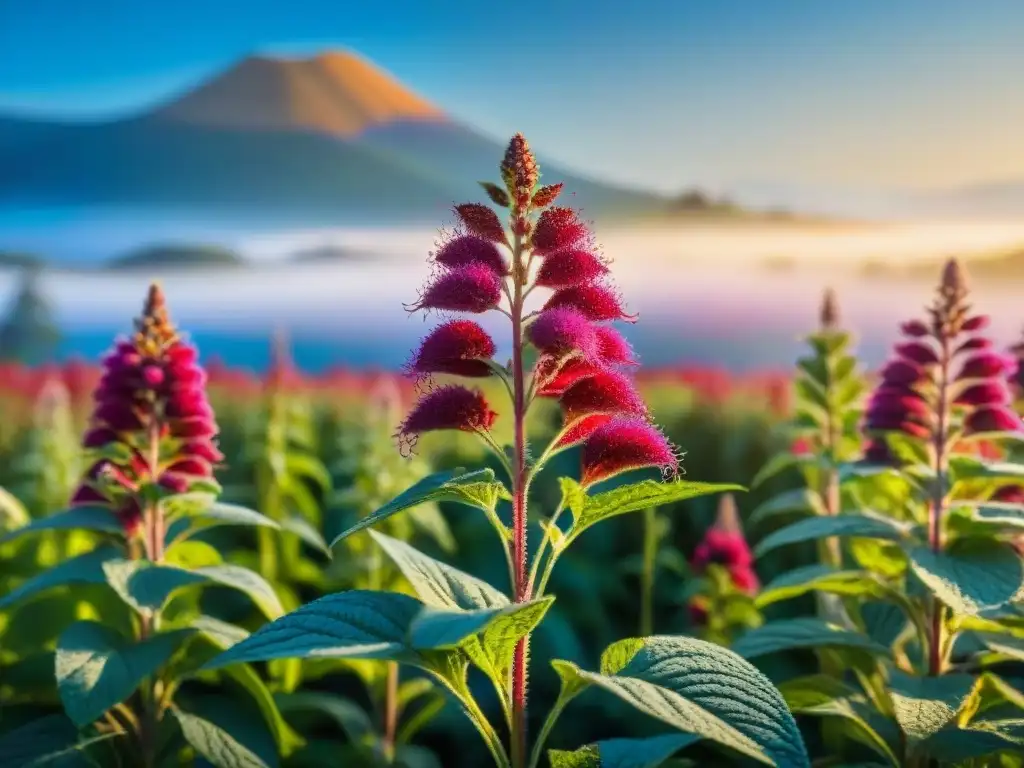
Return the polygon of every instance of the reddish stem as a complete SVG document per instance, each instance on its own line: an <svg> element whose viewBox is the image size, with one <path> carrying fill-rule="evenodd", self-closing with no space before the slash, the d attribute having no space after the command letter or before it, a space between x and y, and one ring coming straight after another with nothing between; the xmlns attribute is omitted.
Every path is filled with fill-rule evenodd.
<svg viewBox="0 0 1024 768"><path fill-rule="evenodd" d="M515 582L513 586L515 602L529 601L527 558L527 477L525 419L526 414L525 377L523 362L523 287L526 269L522 262L521 236L517 236L513 250L513 293L511 307L513 346L514 447L512 487L513 503L513 539L511 543ZM517 645L514 654L512 676L512 720L511 751L513 768L521 768L527 764L527 669L529 636L524 636Z"/></svg>
<svg viewBox="0 0 1024 768"><path fill-rule="evenodd" d="M938 371L937 423L933 441L934 467L935 475L929 513L929 524L928 529L929 545L934 553L939 554L943 550L942 527L945 508L946 480L946 449L948 426L948 393L950 361L951 353L949 340L944 333L940 341L941 350ZM943 661L942 653L944 608L941 602L933 596L931 607L931 622L928 654L930 675L937 676L942 673Z"/></svg>

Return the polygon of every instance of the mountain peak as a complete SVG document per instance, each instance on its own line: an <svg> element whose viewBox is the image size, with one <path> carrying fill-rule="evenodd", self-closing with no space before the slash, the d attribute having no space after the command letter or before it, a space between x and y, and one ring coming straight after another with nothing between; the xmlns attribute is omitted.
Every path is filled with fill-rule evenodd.
<svg viewBox="0 0 1024 768"><path fill-rule="evenodd" d="M345 137L356 136L371 128L394 123L417 121L444 122L446 117L442 111L407 88L388 73L362 57L348 51L329 51L307 58L282 58L259 55L250 56L152 114L154 118L197 125L249 130L307 131Z"/></svg>

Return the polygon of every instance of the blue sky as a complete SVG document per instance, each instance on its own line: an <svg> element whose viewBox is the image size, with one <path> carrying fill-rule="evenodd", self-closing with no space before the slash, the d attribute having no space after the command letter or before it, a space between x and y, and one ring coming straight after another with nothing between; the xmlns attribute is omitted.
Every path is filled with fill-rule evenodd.
<svg viewBox="0 0 1024 768"><path fill-rule="evenodd" d="M524 0L514 3L353 0L0 0L0 111L81 117L108 117L136 111L175 94L253 51L298 55L341 46L360 52L460 119L500 138L520 129L549 156L595 175L671 191L696 182L720 189L760 181L855 187L943 187L1024 177L1024 3L1019 0L859 0L847 3L824 0Z"/></svg>

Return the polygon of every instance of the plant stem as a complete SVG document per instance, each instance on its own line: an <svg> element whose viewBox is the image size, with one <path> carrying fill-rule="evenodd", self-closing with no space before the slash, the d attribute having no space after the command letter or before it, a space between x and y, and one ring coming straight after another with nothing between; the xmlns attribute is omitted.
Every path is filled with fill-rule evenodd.
<svg viewBox="0 0 1024 768"><path fill-rule="evenodd" d="M643 513L643 546L641 584L640 636L645 637L652 635L654 631L653 607L657 549L658 542L657 531L658 518L655 507L647 507Z"/></svg>
<svg viewBox="0 0 1024 768"><path fill-rule="evenodd" d="M938 371L937 422L933 443L934 473L933 490L930 507L928 533L930 547L935 554L939 554L943 548L942 526L945 509L947 459L946 450L949 408L948 397L949 375L951 351L948 336L944 332L940 341L940 355ZM928 651L928 674L934 677L943 673L943 644L944 606L933 594L931 601L930 641Z"/></svg>
<svg viewBox="0 0 1024 768"><path fill-rule="evenodd" d="M159 722L160 681L154 676L145 690L141 694L143 709L139 730L140 744L144 764L149 768L156 764L157 741ZM158 502L146 503L143 513L143 532L146 558L153 563L159 563L163 560L164 540L164 522L161 508ZM149 429L147 462L149 475L155 482L159 474L160 421L154 419ZM156 611L145 610L142 614L140 624L140 639L145 640L158 630L159 617Z"/></svg>
<svg viewBox="0 0 1024 768"><path fill-rule="evenodd" d="M513 246L512 259L513 294L511 306L513 353L512 365L514 412L514 447L512 487L513 503L513 535L511 549L514 571L514 597L516 602L524 602L530 599L527 569L527 494L528 488L525 425L526 408L525 393L525 374L523 362L523 286L526 281L525 266L522 262L522 237L517 235ZM512 672L512 704L511 755L513 768L524 768L527 760L527 669L529 636L525 635L515 647Z"/></svg>
<svg viewBox="0 0 1024 768"><path fill-rule="evenodd" d="M382 746L385 758L388 763L394 763L398 715L399 666L395 661L387 662L387 668L383 708Z"/></svg>

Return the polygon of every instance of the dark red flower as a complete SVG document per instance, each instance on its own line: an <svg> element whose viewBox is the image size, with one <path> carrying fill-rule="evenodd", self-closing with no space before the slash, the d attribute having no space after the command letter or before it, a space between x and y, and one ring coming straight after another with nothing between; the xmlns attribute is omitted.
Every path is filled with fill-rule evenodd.
<svg viewBox="0 0 1024 768"><path fill-rule="evenodd" d="M983 351L966 359L957 377L958 380L974 378L1008 377L1016 371L1017 361L1010 356L988 351Z"/></svg>
<svg viewBox="0 0 1024 768"><path fill-rule="evenodd" d="M446 241L434 255L434 262L451 269L455 269L476 263L484 264L500 275L505 275L508 271L508 265L498 247L491 241L475 235L460 235Z"/></svg>
<svg viewBox="0 0 1024 768"><path fill-rule="evenodd" d="M627 315L618 294L607 286L595 283L560 289L553 294L544 306L544 310L565 307L576 309L591 321L624 320L628 322L636 322L637 315Z"/></svg>
<svg viewBox="0 0 1024 768"><path fill-rule="evenodd" d="M900 326L902 333L910 337L923 337L930 334L929 328L922 322L918 320L911 320L903 323Z"/></svg>
<svg viewBox="0 0 1024 768"><path fill-rule="evenodd" d="M171 424L170 429L170 436L177 438L185 438L189 439L200 438L209 438L217 435L217 427L212 418L204 417L197 417L195 418L187 418L174 420Z"/></svg>
<svg viewBox="0 0 1024 768"><path fill-rule="evenodd" d="M981 330L989 326L990 322L989 316L980 315L966 318L961 327L964 332L973 332Z"/></svg>
<svg viewBox="0 0 1024 768"><path fill-rule="evenodd" d="M888 466L896 466L900 463L897 458L890 449L887 442L881 438L873 438L868 441L863 450L863 461L868 464Z"/></svg>
<svg viewBox="0 0 1024 768"><path fill-rule="evenodd" d="M1007 485L999 488L991 497L993 501L1004 503L1019 504L1024 504L1024 486L1016 485Z"/></svg>
<svg viewBox="0 0 1024 768"><path fill-rule="evenodd" d="M218 464L224 460L224 456L217 448L209 438L200 438L182 443L179 448L179 454L183 456L198 458L210 463L211 464Z"/></svg>
<svg viewBox="0 0 1024 768"><path fill-rule="evenodd" d="M924 378L924 372L913 363L902 359L894 359L887 363L881 371L881 376L882 380L885 384L908 385L917 383Z"/></svg>
<svg viewBox="0 0 1024 768"><path fill-rule="evenodd" d="M932 347L928 344L920 342L904 342L906 343L897 344L895 348L896 354L903 358L919 365L928 365L938 363L938 356Z"/></svg>
<svg viewBox="0 0 1024 768"><path fill-rule="evenodd" d="M537 366L537 372L538 384L536 394L542 397L558 397L568 388L585 377L593 375L605 369L582 358L574 357L563 361L562 358L548 358L543 359Z"/></svg>
<svg viewBox="0 0 1024 768"><path fill-rule="evenodd" d="M581 379L566 389L560 399L565 424L570 425L582 417L598 413L609 414L629 414L639 416L647 416L647 407L631 380L623 374L612 371L602 371Z"/></svg>
<svg viewBox="0 0 1024 768"><path fill-rule="evenodd" d="M991 432L1019 432L1024 430L1020 417L1012 410L1004 406L988 406L979 408L968 414L964 421L964 432L965 436L973 435Z"/></svg>
<svg viewBox="0 0 1024 768"><path fill-rule="evenodd" d="M527 332L530 342L543 354L559 357L577 353L588 359L596 359L599 354L599 341L593 325L579 310L569 307L546 309L537 316L530 325Z"/></svg>
<svg viewBox="0 0 1024 768"><path fill-rule="evenodd" d="M427 286L418 302L410 307L409 311L428 309L481 313L497 307L501 299L502 285L501 277L485 264L475 263L452 270L440 275Z"/></svg>
<svg viewBox="0 0 1024 768"><path fill-rule="evenodd" d="M468 232L481 238L500 244L506 243L506 233L497 215L492 209L485 205L477 203L466 203L455 206L455 212Z"/></svg>
<svg viewBox="0 0 1024 768"><path fill-rule="evenodd" d="M719 564L731 569L735 566L750 566L754 561L748 544L741 532L726 531L713 527L708 529L703 539L694 552L692 563L693 568L699 573L703 573L709 564Z"/></svg>
<svg viewBox="0 0 1024 768"><path fill-rule="evenodd" d="M461 319L447 322L437 327L424 339L418 351L405 369L408 374L416 376L444 373L468 377L488 377L492 372L488 362L496 352L495 342L477 322Z"/></svg>
<svg viewBox="0 0 1024 768"><path fill-rule="evenodd" d="M630 417L616 417L594 431L584 445L582 452L582 464L581 483L587 487L627 471L644 468L659 467L665 471L674 473L678 471L678 460L671 446L663 434L655 427L642 418Z"/></svg>
<svg viewBox="0 0 1024 768"><path fill-rule="evenodd" d="M575 246L589 238L590 234L588 227L578 217L575 211L568 208L556 206L545 210L539 216L531 241L532 248L539 256Z"/></svg>
<svg viewBox="0 0 1024 768"><path fill-rule="evenodd" d="M757 593L760 588L760 582L758 577L752 567L747 567L740 566L732 568L729 572L732 582L737 589L747 594L752 595Z"/></svg>
<svg viewBox="0 0 1024 768"><path fill-rule="evenodd" d="M433 390L422 397L404 421L399 430L399 435L405 439L431 431L454 430L470 432L487 431L492 427L497 414L492 410L483 394L479 391L470 389L457 385L446 385Z"/></svg>
<svg viewBox="0 0 1024 768"><path fill-rule="evenodd" d="M74 493L70 501L70 506L89 506L99 504L106 504L108 500L104 495L89 485L82 484L78 487Z"/></svg>
<svg viewBox="0 0 1024 768"><path fill-rule="evenodd" d="M1007 405L1012 401L1011 395L1007 383L999 378L986 381L980 381L967 387L955 398L954 402L959 405L978 406Z"/></svg>
<svg viewBox="0 0 1024 768"><path fill-rule="evenodd" d="M537 273L535 283L539 286L556 289L586 284L608 273L608 268L601 258L589 250L577 248L570 248L552 253L545 257Z"/></svg>
<svg viewBox="0 0 1024 768"><path fill-rule="evenodd" d="M610 413L597 413L581 417L572 423L556 441L555 447L559 449L567 448L585 441L599 428L613 419L614 415Z"/></svg>
<svg viewBox="0 0 1024 768"><path fill-rule="evenodd" d="M956 348L955 353L959 354L965 352L982 350L991 348L992 344L990 339L983 337L972 337L965 341Z"/></svg>
<svg viewBox="0 0 1024 768"><path fill-rule="evenodd" d="M213 477L213 470L210 462L204 458L193 455L188 455L183 451L181 457L173 461L167 468L167 472L179 475L208 478Z"/></svg>
<svg viewBox="0 0 1024 768"><path fill-rule="evenodd" d="M634 357L633 349L621 333L611 326L595 326L595 332L598 339L599 355L603 363L610 365L638 365Z"/></svg>

